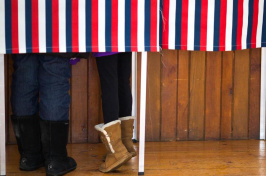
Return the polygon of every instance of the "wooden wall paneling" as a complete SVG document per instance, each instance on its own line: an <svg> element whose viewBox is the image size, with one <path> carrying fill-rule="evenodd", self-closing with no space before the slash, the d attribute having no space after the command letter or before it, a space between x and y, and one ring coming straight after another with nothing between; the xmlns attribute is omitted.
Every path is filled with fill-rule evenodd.
<svg viewBox="0 0 266 176"><path fill-rule="evenodd" d="M161 60L161 114L161 141L169 141L176 140L176 134L177 114L176 104L177 102L177 56L178 52L176 50L172 51L168 50L163 50L163 56Z"/></svg>
<svg viewBox="0 0 266 176"><path fill-rule="evenodd" d="M221 103L221 139L231 139L232 133L232 109L233 89L233 72L234 56L234 52L232 51L228 52L227 50L227 52L223 52L222 57L222 84Z"/></svg>
<svg viewBox="0 0 266 176"><path fill-rule="evenodd" d="M88 142L91 143L95 143L99 142L99 138L98 133L95 129L94 126L100 123L100 119L102 119L101 98L101 92L99 76L95 58L89 58L88 61Z"/></svg>
<svg viewBox="0 0 266 176"><path fill-rule="evenodd" d="M261 49L251 49L250 52L250 73L249 82L250 86L249 93L249 139L259 139L260 135L260 89L261 69Z"/></svg>
<svg viewBox="0 0 266 176"><path fill-rule="evenodd" d="M161 94L160 87L160 81L161 81L160 77L161 73L160 74L161 61L161 57L160 53L156 52L148 52L148 56L147 77L147 87L146 114L146 140L149 141L160 141L160 133L161 128L160 127L161 121L160 115L161 117L160 106L160 97L161 99L160 92Z"/></svg>
<svg viewBox="0 0 266 176"><path fill-rule="evenodd" d="M243 50L241 51L235 51L234 80L234 88L233 109L233 119L232 123L233 127L233 131L232 138L235 139L247 139L248 137L248 104L249 82L249 70L250 66L249 57L249 50Z"/></svg>
<svg viewBox="0 0 266 176"><path fill-rule="evenodd" d="M71 91L71 101L72 99L71 108L71 118L72 140L71 138L72 143L82 143L87 142L88 137L87 134L87 110L88 112L87 105L87 97L88 99L87 90L87 79L88 72L87 69L87 59L81 59L77 64L72 66L72 70Z"/></svg>
<svg viewBox="0 0 266 176"><path fill-rule="evenodd" d="M11 95L11 91L12 75L14 70L13 69L13 61L11 57L11 55L7 55L8 61L8 81L9 79L8 83L9 89L8 93L9 105L8 103L9 109L7 113L8 113L8 126L9 130L8 128L9 133L8 136L8 140L7 140L9 144L14 144L16 143L16 139L14 134L13 127L12 125L10 116L12 115L12 110L10 100Z"/></svg>
<svg viewBox="0 0 266 176"><path fill-rule="evenodd" d="M206 56L206 52L200 51L195 51L191 53L190 64L190 99L189 120L189 140L203 140L204 138L204 131L205 99L205 68Z"/></svg>
<svg viewBox="0 0 266 176"><path fill-rule="evenodd" d="M192 52L180 50L178 53L178 70L177 95L177 140L188 140L188 120L189 100L189 63L190 53Z"/></svg>
<svg viewBox="0 0 266 176"><path fill-rule="evenodd" d="M221 66L222 52L207 52L206 65L206 95L205 99L206 103L205 112L205 140L216 140L220 139L220 115L221 109L220 111L221 105L220 107L221 101Z"/></svg>

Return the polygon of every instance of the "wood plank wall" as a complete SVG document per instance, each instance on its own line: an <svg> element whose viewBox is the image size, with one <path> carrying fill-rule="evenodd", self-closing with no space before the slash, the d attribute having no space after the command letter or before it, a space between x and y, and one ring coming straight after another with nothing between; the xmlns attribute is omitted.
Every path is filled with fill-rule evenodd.
<svg viewBox="0 0 266 176"><path fill-rule="evenodd" d="M146 130L146 141L197 140L241 139L259 139L260 101L260 79L261 49L250 49L252 50L236 51L232 52L172 51L164 50L160 53L148 53L147 97ZM98 134L94 129L94 125L103 122L101 104L101 99L99 79L96 65L95 58L90 58L87 60L84 59L72 68L71 88L70 93L72 98L70 112L70 122L71 120L69 143L95 143L99 142ZM7 55L6 60L6 83L7 87L6 91L7 113L7 143L15 143L15 139L9 117L11 113L11 109L9 100L12 71L12 60ZM138 52L138 78L140 78L141 55ZM140 98L140 79L138 79L138 101ZM139 115L139 102L137 110Z"/></svg>

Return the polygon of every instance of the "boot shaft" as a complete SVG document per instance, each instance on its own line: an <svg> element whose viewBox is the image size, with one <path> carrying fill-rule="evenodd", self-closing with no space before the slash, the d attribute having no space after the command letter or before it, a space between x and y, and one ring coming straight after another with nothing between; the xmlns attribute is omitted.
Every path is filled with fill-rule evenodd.
<svg viewBox="0 0 266 176"><path fill-rule="evenodd" d="M66 146L68 141L69 121L52 121L40 120L41 134L42 143L43 149L43 154L46 160L50 160L54 159L58 160L67 158L67 151Z"/></svg>

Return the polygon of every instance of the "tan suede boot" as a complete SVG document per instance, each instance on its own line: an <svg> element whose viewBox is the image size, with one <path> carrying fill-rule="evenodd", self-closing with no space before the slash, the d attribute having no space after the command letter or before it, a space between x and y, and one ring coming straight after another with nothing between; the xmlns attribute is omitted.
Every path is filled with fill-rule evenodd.
<svg viewBox="0 0 266 176"><path fill-rule="evenodd" d="M122 141L126 148L127 148L128 152L132 154L132 158L133 157L137 155L137 153L134 148L133 145L133 140L132 142L133 134L133 126L135 118L136 117L130 116L126 116L128 117L123 117L118 119L121 120L121 129L122 133L121 135Z"/></svg>
<svg viewBox="0 0 266 176"><path fill-rule="evenodd" d="M117 121L113 121L106 124L100 124L95 126L95 130L99 131L102 142L104 143L107 150L107 153L106 158L104 163L102 163L99 169L102 172L109 172L115 170L130 159L132 158L132 155L128 152L126 148L123 144L121 138L121 121L119 120L115 120Z"/></svg>

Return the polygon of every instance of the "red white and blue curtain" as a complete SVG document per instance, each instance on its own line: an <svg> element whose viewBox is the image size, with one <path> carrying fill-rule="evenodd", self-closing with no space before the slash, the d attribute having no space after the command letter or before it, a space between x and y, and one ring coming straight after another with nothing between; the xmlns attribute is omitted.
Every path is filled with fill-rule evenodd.
<svg viewBox="0 0 266 176"><path fill-rule="evenodd" d="M225 51L252 48L266 47L266 1L262 0L163 0L161 6L163 10L163 14L161 20L161 42L162 48L169 49L196 50L209 51Z"/></svg>
<svg viewBox="0 0 266 176"><path fill-rule="evenodd" d="M101 52L148 51L159 51L159 47L166 49L201 50L204 51L225 51L252 48L266 47L266 0L0 0L0 54L11 53L36 53L59 52Z"/></svg>
<svg viewBox="0 0 266 176"><path fill-rule="evenodd" d="M65 52L92 52L141 51L159 51L159 9L160 5L159 0L0 0L0 53L32 53Z"/></svg>

